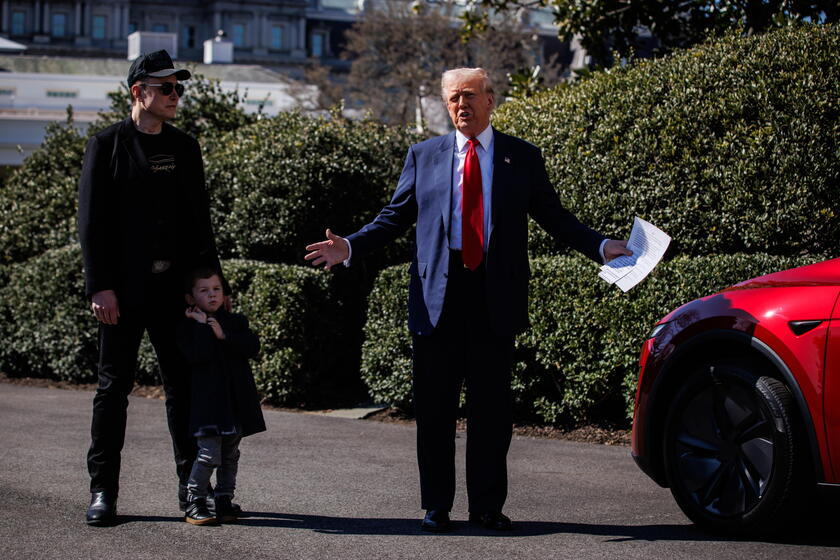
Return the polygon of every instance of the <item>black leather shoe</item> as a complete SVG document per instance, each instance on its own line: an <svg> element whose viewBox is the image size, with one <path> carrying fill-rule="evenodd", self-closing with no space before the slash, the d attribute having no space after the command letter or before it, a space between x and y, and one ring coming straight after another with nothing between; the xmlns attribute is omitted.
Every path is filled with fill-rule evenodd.
<svg viewBox="0 0 840 560"><path fill-rule="evenodd" d="M179 510L185 512L188 504L188 489L186 484L180 484L179 482L178 492ZM212 509L213 507L213 497L214 497L212 485L208 484L208 492L207 499L208 507ZM233 505L237 507L236 504ZM241 514L241 509L239 511Z"/></svg>
<svg viewBox="0 0 840 560"><path fill-rule="evenodd" d="M92 493L90 505L86 514L86 520L89 525L96 526L109 526L115 524L117 511L116 504L116 493L104 491Z"/></svg>
<svg viewBox="0 0 840 560"><path fill-rule="evenodd" d="M188 503L185 514L185 521L194 525L214 525L218 523L217 519L209 510L207 506L207 501L205 497L201 497L189 496Z"/></svg>
<svg viewBox="0 0 840 560"><path fill-rule="evenodd" d="M438 510L427 510L427 511L421 523L421 530L430 532L439 533L448 532L452 530L452 525L448 511Z"/></svg>
<svg viewBox="0 0 840 560"><path fill-rule="evenodd" d="M512 522L507 516L500 512L491 512L487 513L469 513L469 522L480 525L486 529L498 531L508 531L512 529Z"/></svg>
<svg viewBox="0 0 840 560"><path fill-rule="evenodd" d="M179 507L180 511L185 512L187 508L188 502L187 503L188 490L186 484L179 484L178 489L178 495Z"/></svg>
<svg viewBox="0 0 840 560"><path fill-rule="evenodd" d="M237 521L242 512L242 511L238 504L232 503L230 496L215 496L215 514L218 520L222 522L228 523Z"/></svg>

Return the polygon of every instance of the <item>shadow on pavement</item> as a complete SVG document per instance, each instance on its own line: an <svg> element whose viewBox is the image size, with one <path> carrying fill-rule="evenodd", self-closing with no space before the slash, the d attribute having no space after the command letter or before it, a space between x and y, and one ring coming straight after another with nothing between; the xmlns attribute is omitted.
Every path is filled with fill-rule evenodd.
<svg viewBox="0 0 840 560"><path fill-rule="evenodd" d="M461 520L453 520L454 530L450 533L436 534L424 533L419 528L420 518L355 518L268 512L248 512L235 524L241 526L287 528L306 530L327 534L346 535L424 535L441 537L452 536L477 536L501 538L517 538L558 534L590 535L607 537L604 542L654 541L685 541L736 542L763 541L781 544L836 547L840 546L840 539L836 531L836 520L834 516L812 519L810 523L798 523L769 538L733 537L705 532L688 521L684 524L640 525L593 524L537 521L514 521L514 530L507 532L496 532L486 530ZM119 515L117 525L139 522L170 522L183 523L183 517L163 516Z"/></svg>

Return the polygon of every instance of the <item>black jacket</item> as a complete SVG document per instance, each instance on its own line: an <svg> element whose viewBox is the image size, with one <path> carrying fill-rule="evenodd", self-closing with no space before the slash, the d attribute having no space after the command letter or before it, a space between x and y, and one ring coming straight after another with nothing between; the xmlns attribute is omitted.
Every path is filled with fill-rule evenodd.
<svg viewBox="0 0 840 560"><path fill-rule="evenodd" d="M237 430L243 437L266 430L258 395L248 359L256 356L260 346L258 336L250 330L247 319L243 315L228 313L221 308L215 316L226 336L224 340L217 339L210 326L186 317L178 326L177 338L178 346L190 365L191 371L190 433L194 435L219 435Z"/></svg>
<svg viewBox="0 0 840 560"><path fill-rule="evenodd" d="M139 140L139 133L129 118L92 136L87 143L79 186L79 210L78 223L85 270L85 290L88 297L101 290L111 289L115 291L121 306L143 306L152 264L151 244L155 200L150 195L150 182L154 180ZM169 124L163 124L176 138L176 192L174 198L178 218L174 245L174 272L181 276L198 267L208 266L221 270L211 225L202 157L198 141Z"/></svg>

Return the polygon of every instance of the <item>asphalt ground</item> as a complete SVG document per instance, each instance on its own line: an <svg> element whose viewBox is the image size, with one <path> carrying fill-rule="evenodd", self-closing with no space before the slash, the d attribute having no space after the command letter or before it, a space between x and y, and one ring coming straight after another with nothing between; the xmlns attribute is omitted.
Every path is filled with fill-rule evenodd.
<svg viewBox="0 0 840 560"><path fill-rule="evenodd" d="M237 500L250 515L237 523L210 528L187 525L177 507L176 482L162 401L131 396L119 502L120 524L107 528L88 527L83 519L89 499L85 456L88 445L92 393L0 384L0 491L6 511L0 517L0 559L37 558L109 558L436 559L568 558L577 560L611 558L840 559L840 517L828 507L769 541L738 540L706 534L691 524L678 509L667 490L658 487L637 469L625 447L514 437L509 455L510 489L506 512L515 522L515 531L495 534L468 524L463 475L464 434L458 437L458 493L453 514L455 532L440 536L419 532L420 508L412 426L270 410L265 411L268 431L243 440Z"/></svg>

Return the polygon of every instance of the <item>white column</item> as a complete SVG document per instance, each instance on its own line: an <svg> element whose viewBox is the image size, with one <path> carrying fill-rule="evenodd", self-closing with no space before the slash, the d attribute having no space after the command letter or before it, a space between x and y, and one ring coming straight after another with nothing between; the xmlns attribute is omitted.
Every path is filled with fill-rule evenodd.
<svg viewBox="0 0 840 560"><path fill-rule="evenodd" d="M9 0L3 0L2 7L2 29L0 29L3 33L9 33L10 29L9 28Z"/></svg>
<svg viewBox="0 0 840 560"><path fill-rule="evenodd" d="M306 51L306 23L305 18L301 17L299 20L298 31L298 48L303 51L305 56L309 55Z"/></svg>
<svg viewBox="0 0 840 560"><path fill-rule="evenodd" d="M49 0L45 0L44 5L43 12L42 25L42 29L45 34L51 34L50 9Z"/></svg>
<svg viewBox="0 0 840 560"><path fill-rule="evenodd" d="M34 26L33 32L36 34L40 34L41 30L41 4L40 0L36 0L34 7L34 16L33 20Z"/></svg>
<svg viewBox="0 0 840 560"><path fill-rule="evenodd" d="M76 37L81 36L82 32L81 31L81 21L82 17L81 2L77 0L75 4L75 16L74 21L75 35Z"/></svg>
<svg viewBox="0 0 840 560"><path fill-rule="evenodd" d="M214 38L219 29L222 29L222 17L220 11L215 11L213 18L213 24L214 28L212 30L212 34Z"/></svg>
<svg viewBox="0 0 840 560"><path fill-rule="evenodd" d="M111 25L109 26L110 30L109 34L111 39L120 39L119 30L120 15L121 5L117 4L113 6L111 17Z"/></svg>
<svg viewBox="0 0 840 560"><path fill-rule="evenodd" d="M128 34L129 25L130 21L130 6L128 4L124 5L121 33L122 38L126 38Z"/></svg>

